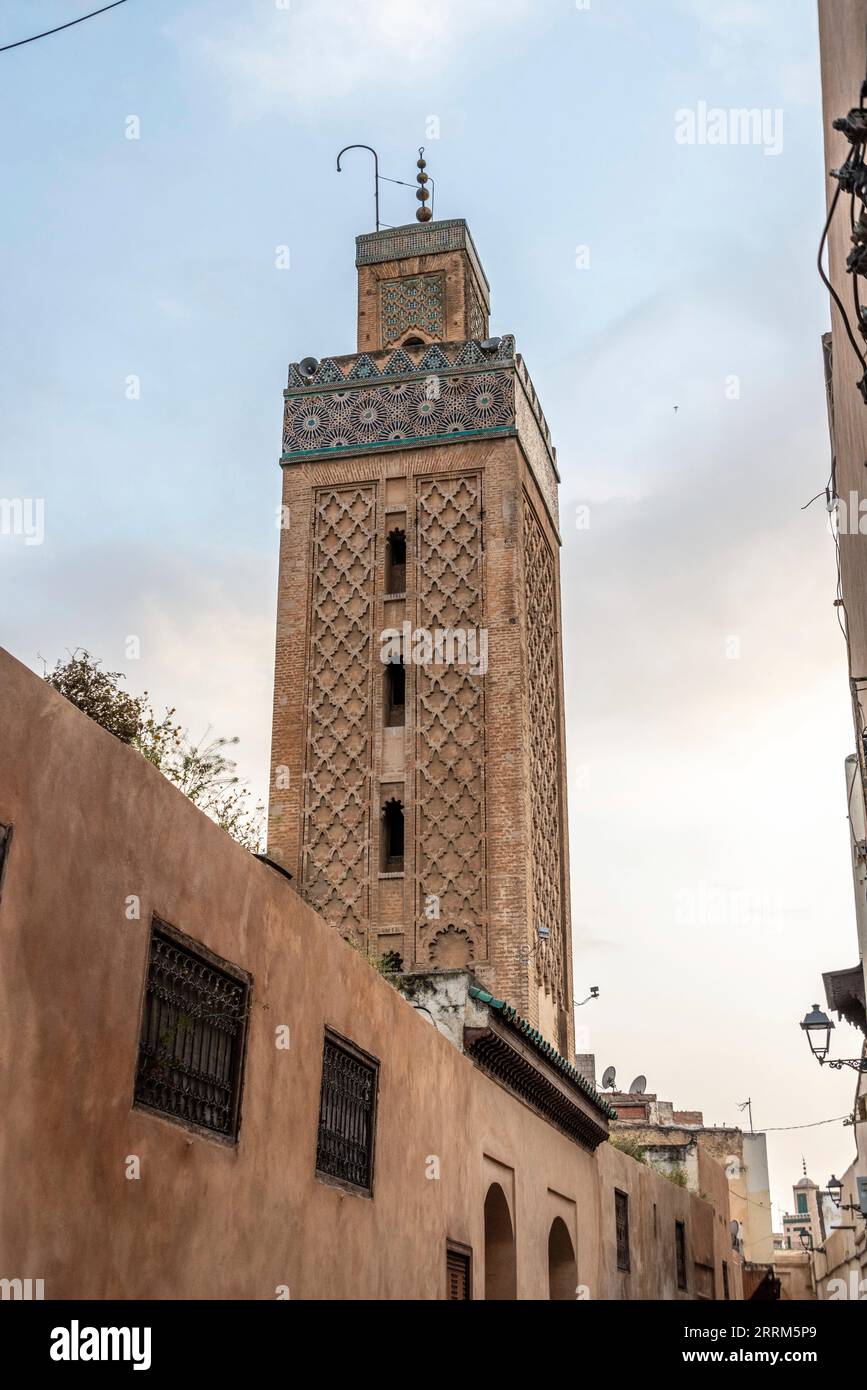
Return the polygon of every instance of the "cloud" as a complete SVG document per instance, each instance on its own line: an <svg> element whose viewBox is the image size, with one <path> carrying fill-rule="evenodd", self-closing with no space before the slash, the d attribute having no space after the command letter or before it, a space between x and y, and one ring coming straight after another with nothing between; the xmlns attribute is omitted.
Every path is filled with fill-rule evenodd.
<svg viewBox="0 0 867 1390"><path fill-rule="evenodd" d="M170 26L173 36L219 74L229 88L239 115L256 116L274 110L316 109L357 92L409 86L438 72L464 46L510 28L531 14L530 0L395 0L330 0L326 7L320 0L292 0L291 6L261 12L255 20L228 13L211 24L206 36L187 19Z"/></svg>
<svg viewBox="0 0 867 1390"><path fill-rule="evenodd" d="M106 669L122 672L131 695L147 691L157 715L170 706L193 738L200 738L210 726L214 736L239 737L238 748L231 750L241 776L257 798L267 795L273 668L274 618L273 566L241 549L213 552L187 544L183 553L131 544L104 544L97 550L66 549L54 559L44 551L26 586L32 610L11 607L2 642L17 658L42 674L41 656L49 667L80 645L102 660ZM141 659L127 661L124 648L130 634L140 638Z"/></svg>
<svg viewBox="0 0 867 1390"><path fill-rule="evenodd" d="M703 56L712 72L716 72L724 82L746 92L752 89L756 94L755 100L762 102L762 92L773 81L776 96L788 105L806 105L817 101L819 88L818 57L814 42L806 49L799 42L800 28L791 24L791 0L679 0L679 8L696 22L702 40Z"/></svg>

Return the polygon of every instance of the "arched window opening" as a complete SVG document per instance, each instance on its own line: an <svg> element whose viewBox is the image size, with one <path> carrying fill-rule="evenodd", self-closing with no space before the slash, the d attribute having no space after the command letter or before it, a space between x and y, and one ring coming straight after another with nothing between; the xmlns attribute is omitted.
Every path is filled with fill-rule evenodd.
<svg viewBox="0 0 867 1390"><path fill-rule="evenodd" d="M386 665L384 671L384 695L383 704L384 722L386 727L403 727L405 723L405 699L406 669L402 662L391 662Z"/></svg>
<svg viewBox="0 0 867 1390"><path fill-rule="evenodd" d="M425 341L421 338L417 336L410 336L404 340L402 346L407 347L414 347L425 346Z"/></svg>
<svg viewBox="0 0 867 1390"><path fill-rule="evenodd" d="M551 1227L548 1243L549 1297L552 1301L574 1301L577 1293L577 1267L574 1249L568 1229L562 1218L556 1217Z"/></svg>
<svg viewBox="0 0 867 1390"><path fill-rule="evenodd" d="M493 1183L489 1189L485 1200L484 1213L485 1241L485 1300L515 1300L517 1296L517 1283L515 1241L507 1200L499 1184Z"/></svg>
<svg viewBox="0 0 867 1390"><path fill-rule="evenodd" d="M385 570L385 590L387 594L396 594L405 592L406 584L406 534L404 529L395 529L388 533L386 545Z"/></svg>
<svg viewBox="0 0 867 1390"><path fill-rule="evenodd" d="M382 871L389 873L403 872L404 864L404 819L403 806L400 800L393 798L385 802L382 815Z"/></svg>

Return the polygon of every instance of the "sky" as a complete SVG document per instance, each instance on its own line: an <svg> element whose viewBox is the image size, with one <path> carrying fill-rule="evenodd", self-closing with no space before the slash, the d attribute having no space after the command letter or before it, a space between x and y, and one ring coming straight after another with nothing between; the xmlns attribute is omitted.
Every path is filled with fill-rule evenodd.
<svg viewBox="0 0 867 1390"><path fill-rule="evenodd" d="M820 1184L852 1162L852 1130L821 1122L851 1111L854 1075L817 1067L797 1023L822 992L821 974L857 960L843 765L853 743L844 650L835 614L835 556L821 499L830 466L820 338L830 319L814 261L825 210L817 31L814 0L234 0L134 0L61 34L0 54L0 142L3 159L0 496L45 499L43 544L0 535L0 642L36 671L83 645L198 734L238 735L238 768L257 794L266 795L274 639L281 413L287 362L355 350L354 236L374 226L370 157L356 151L336 176L335 153L353 141L376 146L385 175L412 180L418 146L425 145L439 217L466 217L492 287L492 333L515 333L558 446L576 997L598 984L601 997L578 1010L579 1043L625 1085L642 1072L650 1090L721 1125L746 1121L737 1105L751 1097L756 1128L768 1128L774 1199L787 1207L803 1161ZM0 46L86 12L79 0L5 0ZM753 143L709 143L701 112L745 107L765 112L765 129ZM383 222L413 220L412 191L384 186ZM839 1023L835 1055L858 1055L859 1034Z"/></svg>

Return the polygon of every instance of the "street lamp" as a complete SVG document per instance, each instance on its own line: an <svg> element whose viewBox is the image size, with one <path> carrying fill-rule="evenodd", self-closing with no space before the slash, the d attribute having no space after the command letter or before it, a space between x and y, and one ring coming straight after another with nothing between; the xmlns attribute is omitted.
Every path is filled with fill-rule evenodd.
<svg viewBox="0 0 867 1390"><path fill-rule="evenodd" d="M867 1215L862 1211L860 1205L852 1202L842 1203L842 1199L843 1185L841 1180L832 1175L827 1184L827 1190L835 1206L839 1210L860 1214L867 1219Z"/></svg>
<svg viewBox="0 0 867 1390"><path fill-rule="evenodd" d="M799 1229L799 1236L801 1245L804 1251L808 1251L812 1249L812 1238L810 1232L803 1228Z"/></svg>
<svg viewBox="0 0 867 1390"><path fill-rule="evenodd" d="M850 1067L859 1072L867 1072L867 1057L859 1059L829 1059L830 1033L835 1026L831 1020L820 1010L818 1004L813 1004L812 1009L800 1024L801 1029L806 1032L811 1051L821 1065L828 1064L832 1069L839 1070L844 1067Z"/></svg>
<svg viewBox="0 0 867 1390"><path fill-rule="evenodd" d="M821 1011L817 1003L812 1006L812 1011L806 1015L800 1026L806 1033L811 1051L818 1060L820 1064L824 1064L828 1054L830 1043L830 1032L835 1026L831 1020Z"/></svg>

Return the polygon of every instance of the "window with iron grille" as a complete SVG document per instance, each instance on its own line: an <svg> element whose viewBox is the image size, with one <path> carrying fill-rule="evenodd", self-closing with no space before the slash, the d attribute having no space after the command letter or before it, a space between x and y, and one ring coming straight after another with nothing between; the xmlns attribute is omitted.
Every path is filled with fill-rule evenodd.
<svg viewBox="0 0 867 1390"><path fill-rule="evenodd" d="M676 1221L675 1226L676 1268L677 1287L682 1290L687 1289L685 1230L684 1222Z"/></svg>
<svg viewBox="0 0 867 1390"><path fill-rule="evenodd" d="M330 1032L326 1032L324 1048L316 1163L318 1175L368 1194L372 1193L373 1161L376 1103L379 1063L347 1041Z"/></svg>
<svg viewBox="0 0 867 1390"><path fill-rule="evenodd" d="M4 875L8 849L11 839L12 830L11 826L4 825L0 824L0 894L2 894Z"/></svg>
<svg viewBox="0 0 867 1390"><path fill-rule="evenodd" d="M615 1189L615 1209L617 1256L617 1270L630 1271L629 1227L629 1200L627 1194Z"/></svg>
<svg viewBox="0 0 867 1390"><path fill-rule="evenodd" d="M468 1248L450 1243L447 1246L447 1292L446 1296L448 1301L466 1301L471 1299L471 1252Z"/></svg>
<svg viewBox="0 0 867 1390"><path fill-rule="evenodd" d="M238 1135L241 1085L251 978L162 922L154 921L152 932L135 1085L135 1104L234 1141Z"/></svg>

